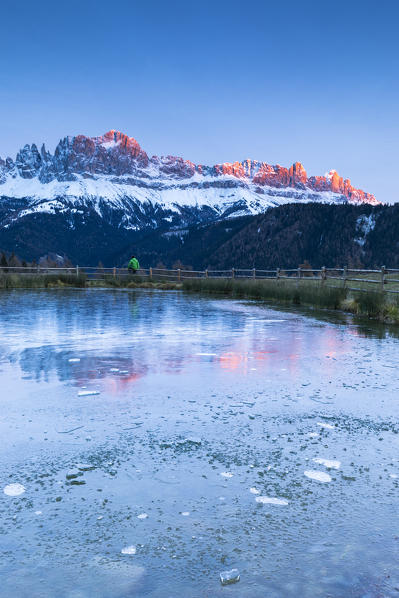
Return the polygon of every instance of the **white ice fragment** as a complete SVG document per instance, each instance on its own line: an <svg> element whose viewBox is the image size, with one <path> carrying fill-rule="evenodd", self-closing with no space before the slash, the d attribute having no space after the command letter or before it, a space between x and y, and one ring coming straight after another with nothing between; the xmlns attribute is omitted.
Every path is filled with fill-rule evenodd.
<svg viewBox="0 0 399 598"><path fill-rule="evenodd" d="M132 545L130 546L125 547L121 550L121 554L128 555L135 555L136 553L136 547Z"/></svg>
<svg viewBox="0 0 399 598"><path fill-rule="evenodd" d="M253 494L260 494L260 491L254 487L251 487L249 491Z"/></svg>
<svg viewBox="0 0 399 598"><path fill-rule="evenodd" d="M225 585L237 583L240 579L240 575L238 569L233 569L229 571L220 572L220 580L222 585Z"/></svg>
<svg viewBox="0 0 399 598"><path fill-rule="evenodd" d="M101 515L97 517L97 520L102 520L103 518L103 516Z"/></svg>
<svg viewBox="0 0 399 598"><path fill-rule="evenodd" d="M99 395L100 393L100 391L96 390L83 390L78 392L78 396L81 397L86 396Z"/></svg>
<svg viewBox="0 0 399 598"><path fill-rule="evenodd" d="M234 474L233 474L229 472L221 472L220 475L225 478L232 478Z"/></svg>
<svg viewBox="0 0 399 598"><path fill-rule="evenodd" d="M142 513L138 515L137 518L141 520L143 520L147 518L148 518L148 514L146 513Z"/></svg>
<svg viewBox="0 0 399 598"><path fill-rule="evenodd" d="M389 474L389 477L392 479L397 479L398 477L398 475L396 474Z"/></svg>
<svg viewBox="0 0 399 598"><path fill-rule="evenodd" d="M314 470L306 470L304 473L305 476L309 478L323 483L330 482L331 482L331 476L327 473Z"/></svg>
<svg viewBox="0 0 399 598"><path fill-rule="evenodd" d="M289 504L285 499L281 499L272 497L262 496L257 496L255 499L256 502L260 504L268 504L285 506Z"/></svg>
<svg viewBox="0 0 399 598"><path fill-rule="evenodd" d="M307 436L314 438L319 436L319 433L315 432L311 432L307 434L309 435Z"/></svg>
<svg viewBox="0 0 399 598"><path fill-rule="evenodd" d="M14 497L18 496L24 493L26 489L25 488L22 484L16 483L11 483L13 484L6 485L3 491L7 496Z"/></svg>
<svg viewBox="0 0 399 598"><path fill-rule="evenodd" d="M184 512L182 512L181 515L186 517L190 515L190 512L186 511Z"/></svg>
<svg viewBox="0 0 399 598"><path fill-rule="evenodd" d="M35 511L35 515L41 515L42 513L42 511L38 510L39 511Z"/></svg>
<svg viewBox="0 0 399 598"><path fill-rule="evenodd" d="M113 373L119 372L119 368L112 368L111 367L110 372L115 372Z"/></svg>
<svg viewBox="0 0 399 598"><path fill-rule="evenodd" d="M217 354L215 353L198 353L195 355L200 356L217 356Z"/></svg>
<svg viewBox="0 0 399 598"><path fill-rule="evenodd" d="M71 358L67 360L69 361L67 362L72 363L76 363L80 362L80 358Z"/></svg>
<svg viewBox="0 0 399 598"><path fill-rule="evenodd" d="M334 428L335 427L330 424L322 422L317 422L317 425L325 429L329 429L333 430Z"/></svg>
<svg viewBox="0 0 399 598"><path fill-rule="evenodd" d="M320 458L314 458L313 461L314 462L318 464L322 465L329 469L339 469L341 462L337 460L331 460Z"/></svg>

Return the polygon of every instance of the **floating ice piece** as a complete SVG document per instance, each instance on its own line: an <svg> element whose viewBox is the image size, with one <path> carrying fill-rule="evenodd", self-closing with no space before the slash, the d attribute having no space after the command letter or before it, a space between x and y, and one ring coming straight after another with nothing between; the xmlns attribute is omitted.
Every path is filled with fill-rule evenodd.
<svg viewBox="0 0 399 598"><path fill-rule="evenodd" d="M200 356L217 356L217 354L215 353L198 353L195 355Z"/></svg>
<svg viewBox="0 0 399 598"><path fill-rule="evenodd" d="M260 491L254 487L251 487L249 491L251 491L249 492L256 495L261 493L260 492Z"/></svg>
<svg viewBox="0 0 399 598"><path fill-rule="evenodd" d="M69 361L67 362L72 363L77 363L81 361L80 358L71 358L67 360Z"/></svg>
<svg viewBox="0 0 399 598"><path fill-rule="evenodd" d="M182 512L181 515L186 517L190 515L190 512L186 511L184 512Z"/></svg>
<svg viewBox="0 0 399 598"><path fill-rule="evenodd" d="M110 372L116 373L117 372L119 372L119 368L112 368L111 367Z"/></svg>
<svg viewBox="0 0 399 598"><path fill-rule="evenodd" d="M323 483L330 482L331 482L331 476L327 473L314 470L306 470L304 473L305 476L309 478Z"/></svg>
<svg viewBox="0 0 399 598"><path fill-rule="evenodd" d="M330 424L322 422L317 422L317 425L325 429L329 429L333 430L334 428L335 427Z"/></svg>
<svg viewBox="0 0 399 598"><path fill-rule="evenodd" d="M256 502L260 504L268 504L285 506L289 504L285 499L281 499L272 497L261 496L257 496L255 499Z"/></svg>
<svg viewBox="0 0 399 598"><path fill-rule="evenodd" d="M135 555L136 553L136 547L132 545L130 546L128 546L123 548L122 547L121 554L128 555Z"/></svg>
<svg viewBox="0 0 399 598"><path fill-rule="evenodd" d="M129 374L129 371L127 370L120 370L119 373L122 374Z"/></svg>
<svg viewBox="0 0 399 598"><path fill-rule="evenodd" d="M319 433L315 432L312 432L308 433L308 436L313 438L315 437L319 437Z"/></svg>
<svg viewBox="0 0 399 598"><path fill-rule="evenodd" d="M146 513L142 513L138 515L137 518L143 520L147 518L148 518L148 514Z"/></svg>
<svg viewBox="0 0 399 598"><path fill-rule="evenodd" d="M22 484L16 483L11 483L13 484L6 485L3 491L7 496L14 497L19 496L24 493L26 489L25 488Z"/></svg>
<svg viewBox="0 0 399 598"><path fill-rule="evenodd" d="M35 515L41 515L42 513L42 511L38 510L39 511L35 511Z"/></svg>
<svg viewBox="0 0 399 598"><path fill-rule="evenodd" d="M100 393L100 391L96 390L81 390L83 391L79 391L78 394L79 397L95 395L99 395Z"/></svg>
<svg viewBox="0 0 399 598"><path fill-rule="evenodd" d="M313 461L314 462L318 464L323 465L327 468L330 469L339 469L341 462L337 460L331 460L320 458L314 458Z"/></svg>
<svg viewBox="0 0 399 598"><path fill-rule="evenodd" d="M66 479L69 480L75 479L82 475L81 471L79 469L75 468L70 470L66 473Z"/></svg>
<svg viewBox="0 0 399 598"><path fill-rule="evenodd" d="M233 474L229 472L221 472L220 475L225 478L232 478L234 474Z"/></svg>
<svg viewBox="0 0 399 598"><path fill-rule="evenodd" d="M397 479L398 477L398 475L396 474L389 474L389 477L392 479Z"/></svg>
<svg viewBox="0 0 399 598"><path fill-rule="evenodd" d="M225 585L237 583L240 579L240 575L238 569L233 568L235 569L233 569L229 571L225 571L220 573L220 580L222 585Z"/></svg>

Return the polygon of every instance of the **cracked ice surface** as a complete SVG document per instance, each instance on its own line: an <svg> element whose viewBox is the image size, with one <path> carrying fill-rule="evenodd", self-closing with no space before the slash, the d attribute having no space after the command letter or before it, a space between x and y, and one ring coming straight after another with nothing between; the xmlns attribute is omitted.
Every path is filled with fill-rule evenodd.
<svg viewBox="0 0 399 598"><path fill-rule="evenodd" d="M226 590L238 591L239 598L319 598L344 596L393 597L399 584L397 532L392 515L398 508L399 382L395 374L399 344L394 332L371 323L364 325L338 314L274 310L266 306L192 296L178 292L65 290L1 292L0 299L0 596L67 598L143 596L147 598L224 596ZM239 585L223 589L219 573L239 569ZM84 390L100 394L76 396Z"/></svg>

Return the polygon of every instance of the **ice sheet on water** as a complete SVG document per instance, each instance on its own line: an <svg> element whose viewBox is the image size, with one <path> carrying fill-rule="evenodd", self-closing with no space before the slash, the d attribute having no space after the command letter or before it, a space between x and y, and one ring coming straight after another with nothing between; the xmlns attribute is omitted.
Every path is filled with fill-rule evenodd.
<svg viewBox="0 0 399 598"><path fill-rule="evenodd" d="M313 461L314 462L318 464L323 465L327 468L330 469L339 469L341 462L337 460L332 460L321 458L314 458Z"/></svg>
<svg viewBox="0 0 399 598"><path fill-rule="evenodd" d="M14 497L20 496L22 494L26 491L25 487L22 484L18 483L13 483L5 486L3 491L7 496Z"/></svg>
<svg viewBox="0 0 399 598"><path fill-rule="evenodd" d="M304 473L305 476L313 480L318 481L324 483L331 482L331 476L327 473L314 470L306 470Z"/></svg>
<svg viewBox="0 0 399 598"><path fill-rule="evenodd" d="M322 422L317 422L317 425L325 429L328 429L333 430L334 428L335 427L330 424Z"/></svg>
<svg viewBox="0 0 399 598"><path fill-rule="evenodd" d="M287 500L273 497L261 496L257 496L255 499L256 502L260 504L268 504L285 506L289 504Z"/></svg>
<svg viewBox="0 0 399 598"><path fill-rule="evenodd" d="M122 547L121 554L128 555L135 555L137 551L135 546L131 545L123 548Z"/></svg>
<svg viewBox="0 0 399 598"><path fill-rule="evenodd" d="M99 395L100 393L100 391L96 390L83 390L78 392L78 396L81 397L86 396Z"/></svg>

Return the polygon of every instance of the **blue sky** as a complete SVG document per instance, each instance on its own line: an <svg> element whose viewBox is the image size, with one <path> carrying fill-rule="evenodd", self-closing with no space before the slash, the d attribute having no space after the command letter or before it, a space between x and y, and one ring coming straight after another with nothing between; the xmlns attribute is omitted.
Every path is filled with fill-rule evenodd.
<svg viewBox="0 0 399 598"><path fill-rule="evenodd" d="M333 167L356 186L375 194L380 201L398 201L397 166L399 155L399 45L397 31L399 4L395 1L326 1L242 2L217 0L200 2L115 0L111 2L83 0L28 2L2 1L0 48L0 157L13 156L27 142L45 143L52 151L61 136L79 134L94 136L116 128L136 138L148 154L174 154L205 164L251 158L287 166L299 159L309 174L322 174Z"/></svg>

